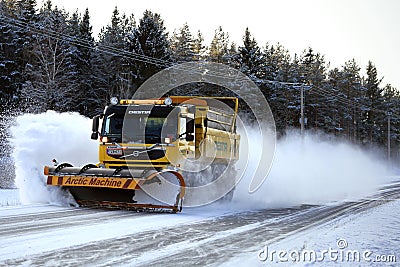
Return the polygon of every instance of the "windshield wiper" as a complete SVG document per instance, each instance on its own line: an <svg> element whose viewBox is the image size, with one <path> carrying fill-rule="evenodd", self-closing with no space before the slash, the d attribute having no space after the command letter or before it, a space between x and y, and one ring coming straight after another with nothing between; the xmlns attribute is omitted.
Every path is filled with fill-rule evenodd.
<svg viewBox="0 0 400 267"><path fill-rule="evenodd" d="M111 113L113 114L108 115L106 119L108 119L115 115L115 113Z"/></svg>

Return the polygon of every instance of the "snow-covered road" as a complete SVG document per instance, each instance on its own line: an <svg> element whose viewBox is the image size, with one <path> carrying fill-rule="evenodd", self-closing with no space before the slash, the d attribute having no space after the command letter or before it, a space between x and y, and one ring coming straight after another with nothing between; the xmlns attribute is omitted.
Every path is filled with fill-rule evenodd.
<svg viewBox="0 0 400 267"><path fill-rule="evenodd" d="M228 206L217 205L193 209L185 209L181 214L158 214L60 207L47 205L4 207L0 207L0 265L67 266L150 266L167 266L220 265L228 263L233 259L241 259L240 254L247 258L252 258L252 262L263 264L257 258L257 253L264 245L276 243L330 221L357 215L361 212L386 203L391 200L400 198L400 183L394 183L389 186L382 188L379 193L367 199L319 206L303 206L296 208L255 210L251 211L236 210Z"/></svg>

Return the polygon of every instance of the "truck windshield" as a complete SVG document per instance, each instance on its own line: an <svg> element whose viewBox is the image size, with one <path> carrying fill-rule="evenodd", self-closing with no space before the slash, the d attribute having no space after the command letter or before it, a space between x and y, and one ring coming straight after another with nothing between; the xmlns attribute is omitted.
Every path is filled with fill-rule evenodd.
<svg viewBox="0 0 400 267"><path fill-rule="evenodd" d="M172 117L159 117L139 115L126 115L128 116L111 114L104 119L102 136L107 136L113 141L118 142L147 143L161 143L166 138L176 139L177 123Z"/></svg>

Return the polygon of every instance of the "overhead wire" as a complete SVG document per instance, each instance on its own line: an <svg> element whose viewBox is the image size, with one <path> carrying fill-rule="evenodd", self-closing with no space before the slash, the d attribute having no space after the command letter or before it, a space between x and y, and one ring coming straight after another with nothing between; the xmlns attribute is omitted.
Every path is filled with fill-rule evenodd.
<svg viewBox="0 0 400 267"><path fill-rule="evenodd" d="M178 70L197 73L198 74L203 74L203 71L199 71L198 68L185 66L183 67L176 63L170 60L159 59L134 52L135 51L129 51L104 44L97 44L94 48L90 41L64 33L41 27L32 23L25 22L19 19L10 17L0 13L0 24L11 26L21 29L27 29L34 33L52 38L56 40L62 40L67 41L74 45L90 49L94 49L100 52L120 57L154 65L166 68L173 66ZM361 109L371 110L383 113L387 113L387 111L375 108L366 107L360 104L353 103L348 99L334 94L324 89L312 86L313 92L326 97L335 97L337 102L347 105L352 105ZM237 82L247 82L248 80L226 75L225 73L212 70L207 72L207 75L217 78L233 79ZM287 82L263 79L262 81L270 84L287 86L297 88L301 86L310 86L297 82ZM400 116L392 113L391 117L400 118Z"/></svg>
<svg viewBox="0 0 400 267"><path fill-rule="evenodd" d="M187 66L183 67L176 63L175 62L162 59L158 59L131 51L126 50L103 44L98 44L94 49L101 52L124 58L129 59L135 60L143 63L147 63L161 67L169 67L174 66L175 69L185 71L197 72L197 73L202 75L203 71L199 71L195 66L191 68ZM72 44L91 49L93 48L88 41L65 33L59 32L49 29L44 29L37 26L31 23L24 22L18 19L8 17L4 15L0 15L0 23L10 25L16 27L20 29L28 29L33 32L42 35L58 40L64 40L69 42ZM206 73L208 74L206 75L218 78L234 78L226 76L226 73L213 70ZM239 79L235 78L236 81L248 81L244 79Z"/></svg>
<svg viewBox="0 0 400 267"><path fill-rule="evenodd" d="M203 70L199 71L197 67L180 66L180 64L170 61L151 57L131 51L126 50L103 44L99 44L94 48L98 51L117 56L128 59L136 60L145 63L156 65L162 67L169 67L174 66L175 69L199 74L203 74ZM28 29L35 33L53 38L57 40L65 40L73 44L90 49L93 49L88 40L86 40L60 32L45 28L41 28L34 24L25 22L15 18L11 18L0 13L0 24L6 24L22 29ZM207 75L211 77L229 79L233 79L237 82L248 82L248 79L242 79L235 76L227 76L225 72L221 72L214 70L208 70ZM263 81L272 84L299 85L300 83L283 82L263 79Z"/></svg>
<svg viewBox="0 0 400 267"><path fill-rule="evenodd" d="M350 106L356 107L362 110L369 110L385 114L387 115L387 111L381 109L368 107L364 105L360 104L354 102L350 99L345 98L340 96L336 96L332 93L327 91L327 90L320 88L316 88L314 91L318 94L319 94L326 97L336 97L336 101L343 104L348 105L352 105ZM400 116L393 113L392 113L391 117L399 118L400 120Z"/></svg>

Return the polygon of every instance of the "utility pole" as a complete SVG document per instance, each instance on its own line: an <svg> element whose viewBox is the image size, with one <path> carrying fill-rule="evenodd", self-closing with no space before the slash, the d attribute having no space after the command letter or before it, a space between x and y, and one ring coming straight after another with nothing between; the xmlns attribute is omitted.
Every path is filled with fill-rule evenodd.
<svg viewBox="0 0 400 267"><path fill-rule="evenodd" d="M388 131L387 129L388 134L387 139L387 146L388 160L389 168L391 165L391 124L390 126L391 122L391 112L387 112L388 118Z"/></svg>
<svg viewBox="0 0 400 267"><path fill-rule="evenodd" d="M300 121L301 125L301 136L305 135L304 134L304 87L302 83L301 88L301 117Z"/></svg>

